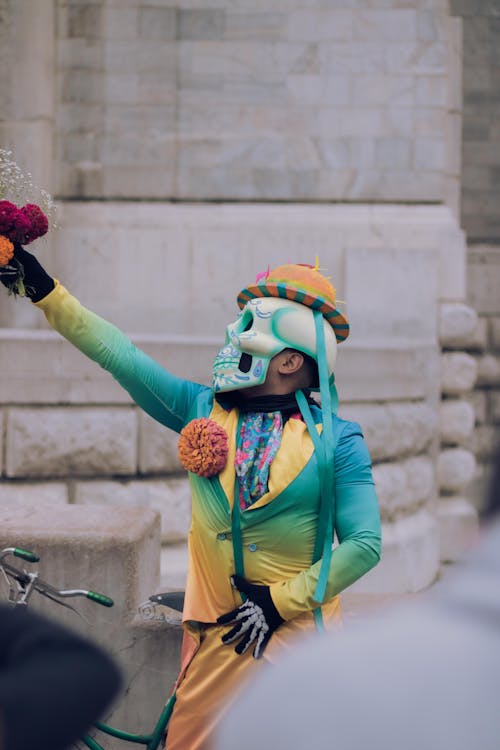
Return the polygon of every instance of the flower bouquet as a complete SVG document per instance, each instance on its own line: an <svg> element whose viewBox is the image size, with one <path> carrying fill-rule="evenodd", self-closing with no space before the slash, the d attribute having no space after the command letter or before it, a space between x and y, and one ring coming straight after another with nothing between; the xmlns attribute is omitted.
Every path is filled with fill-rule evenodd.
<svg viewBox="0 0 500 750"><path fill-rule="evenodd" d="M12 158L12 152L0 148L0 276L4 277L9 293L21 296L26 296L23 266L14 254L15 244L25 245L46 234L55 213L55 205L50 195L35 185L30 174L24 174Z"/></svg>

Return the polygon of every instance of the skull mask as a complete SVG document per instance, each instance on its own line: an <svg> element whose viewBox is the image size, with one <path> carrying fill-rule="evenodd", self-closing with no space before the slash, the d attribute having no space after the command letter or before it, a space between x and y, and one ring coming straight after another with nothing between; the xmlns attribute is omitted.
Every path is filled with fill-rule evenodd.
<svg viewBox="0 0 500 750"><path fill-rule="evenodd" d="M287 348L295 349L318 361L314 318L312 310L304 305L289 300L272 297L260 297L249 300L242 310L236 321L227 327L225 344L214 360L212 385L214 392L232 391L260 385L266 380L270 360L277 354ZM336 357L337 343L333 328L324 320L324 327L328 375L332 379Z"/></svg>

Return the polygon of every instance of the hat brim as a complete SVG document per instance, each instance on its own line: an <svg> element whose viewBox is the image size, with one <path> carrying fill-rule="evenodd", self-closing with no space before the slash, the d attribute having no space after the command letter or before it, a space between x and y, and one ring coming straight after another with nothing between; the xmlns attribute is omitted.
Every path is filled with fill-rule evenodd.
<svg viewBox="0 0 500 750"><path fill-rule="evenodd" d="M326 320L334 330L336 338L339 343L345 340L349 334L349 324L344 314L323 298L318 296L311 292L298 289L284 283L266 282L266 283L249 286L242 290L238 296L237 301L238 306L242 309L250 299L266 297L275 297L285 299L303 304L322 313Z"/></svg>

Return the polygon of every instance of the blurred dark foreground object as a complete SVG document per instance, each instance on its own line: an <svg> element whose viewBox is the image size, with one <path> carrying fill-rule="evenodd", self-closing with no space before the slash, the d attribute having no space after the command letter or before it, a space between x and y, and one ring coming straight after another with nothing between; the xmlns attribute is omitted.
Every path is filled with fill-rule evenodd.
<svg viewBox="0 0 500 750"><path fill-rule="evenodd" d="M99 719L119 690L121 679L119 671L112 659L97 646L80 636L24 608L13 608L0 603L0 750L64 750L88 729L92 722Z"/></svg>

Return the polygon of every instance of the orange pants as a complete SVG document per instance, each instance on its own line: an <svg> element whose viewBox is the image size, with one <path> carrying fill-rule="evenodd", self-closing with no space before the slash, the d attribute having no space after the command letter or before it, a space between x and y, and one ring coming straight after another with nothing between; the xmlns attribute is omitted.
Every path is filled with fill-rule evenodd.
<svg viewBox="0 0 500 750"><path fill-rule="evenodd" d="M204 625L196 627L186 623L183 642L181 672L177 683L176 700L167 735L166 750L210 750L214 730L223 715L248 682L262 670L284 657L284 652L291 648L296 638L314 634L315 628L311 613L305 614L283 624L272 636L262 658L258 660L253 658L253 645L241 656L234 652L235 643L227 645L221 644L221 636L228 632L228 626ZM341 627L340 597L336 596L323 608L328 616L325 626L329 630Z"/></svg>
<svg viewBox="0 0 500 750"><path fill-rule="evenodd" d="M240 656L234 652L235 643L225 646L221 643L221 636L228 631L227 626L210 625L201 627L199 634L199 646L188 666L176 692L176 702L169 726L166 745L166 750L207 750L210 746L210 738L216 725L236 695L244 685L249 677L266 667L263 659L257 660L252 657L252 647L244 654ZM190 634L186 633L185 638L192 638Z"/></svg>

